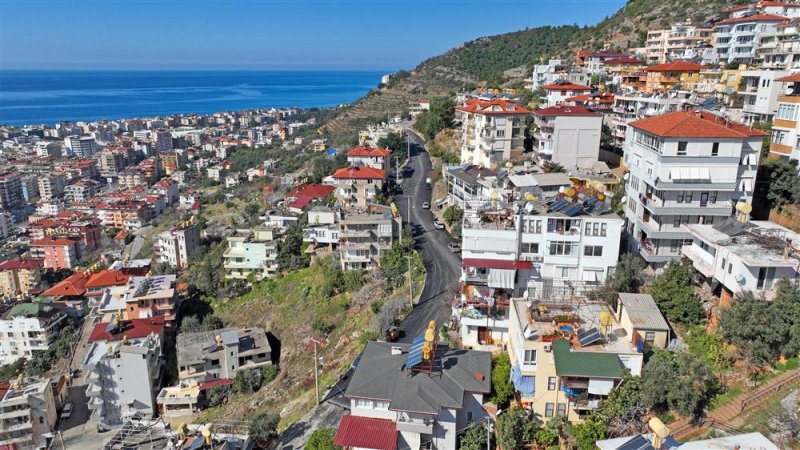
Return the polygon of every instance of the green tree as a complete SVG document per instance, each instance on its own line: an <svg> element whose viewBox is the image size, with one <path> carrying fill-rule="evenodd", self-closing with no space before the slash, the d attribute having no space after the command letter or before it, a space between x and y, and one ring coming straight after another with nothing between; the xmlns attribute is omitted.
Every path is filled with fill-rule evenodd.
<svg viewBox="0 0 800 450"><path fill-rule="evenodd" d="M564 166L558 163L550 161L547 161L542 164L542 168L545 172L550 173L566 173Z"/></svg>
<svg viewBox="0 0 800 450"><path fill-rule="evenodd" d="M794 160L775 159L769 160L763 164L762 169L764 174L765 182L768 186L767 197L771 207L779 207L788 203L795 203L800 202L800 175L798 172L798 161Z"/></svg>
<svg viewBox="0 0 800 450"><path fill-rule="evenodd" d="M408 263L406 257L411 255L413 250L412 246L413 244L411 239L403 239L403 242L395 241L390 249L383 252L380 257L380 266L382 274L388 281L390 286L396 287L402 285L405 280L405 274L408 270Z"/></svg>
<svg viewBox="0 0 800 450"><path fill-rule="evenodd" d="M269 383L274 380L277 376L279 372L278 366L274 365L269 365L264 367L262 371L262 380L261 384L264 385Z"/></svg>
<svg viewBox="0 0 800 450"><path fill-rule="evenodd" d="M509 450L521 449L534 442L541 425L540 419L531 411L515 405L498 417L497 424L497 438L502 447Z"/></svg>
<svg viewBox="0 0 800 450"><path fill-rule="evenodd" d="M273 439L277 437L277 427L280 420L280 415L273 413L261 413L254 417L248 428L248 435L250 439L258 445L261 444L269 444Z"/></svg>
<svg viewBox="0 0 800 450"><path fill-rule="evenodd" d="M456 223L460 223L462 220L464 212L460 207L451 205L446 208L443 213L443 218L446 223L450 226Z"/></svg>
<svg viewBox="0 0 800 450"><path fill-rule="evenodd" d="M716 333L708 333L702 325L696 325L689 330L684 340L688 350L699 357L717 373L731 368L733 361L732 355L728 351L725 343L721 335Z"/></svg>
<svg viewBox="0 0 800 450"><path fill-rule="evenodd" d="M638 433L645 423L648 409L643 402L641 386L641 377L634 377L627 372L621 385L612 391L607 398L602 401L599 414L605 421L608 433L611 437L631 435Z"/></svg>
<svg viewBox="0 0 800 450"><path fill-rule="evenodd" d="M641 259L637 255L629 254L623 254L620 259L614 271L611 281L611 286L615 292L630 293L637 293L642 285L644 280L644 264Z"/></svg>
<svg viewBox="0 0 800 450"><path fill-rule="evenodd" d="M394 167L398 164L404 162L408 157L407 144L402 133L398 132L393 132L384 137L380 138L377 143L378 147L386 148L392 151L391 160L391 166Z"/></svg>
<svg viewBox="0 0 800 450"><path fill-rule="evenodd" d="M495 433L487 432L486 424L485 421L480 423L475 423L462 434L459 440L459 450L487 450L487 435L489 439L489 448L494 449L496 445L494 434Z"/></svg>
<svg viewBox="0 0 800 450"><path fill-rule="evenodd" d="M462 224L458 222L451 227L450 231L451 237L457 241L460 241L462 238Z"/></svg>
<svg viewBox="0 0 800 450"><path fill-rule="evenodd" d="M434 100L431 104L429 110L422 113L417 117L414 128L419 131L428 139L432 139L442 130L451 126L454 116L454 105L452 97Z"/></svg>
<svg viewBox="0 0 800 450"><path fill-rule="evenodd" d="M309 438L304 448L307 450L340 450L343 448L333 444L336 432L336 429L332 428L322 428L314 431Z"/></svg>
<svg viewBox="0 0 800 450"><path fill-rule="evenodd" d="M692 283L695 273L692 263L688 261L683 263L671 262L655 280L652 287L651 294L661 310L668 319L686 325L694 325L702 322L706 318L706 313L698 297L695 293Z"/></svg>
<svg viewBox="0 0 800 450"><path fill-rule="evenodd" d="M277 262L281 271L292 271L307 267L309 266L310 257L302 251L303 243L303 230L299 224L294 223L287 228L282 239L278 243Z"/></svg>
<svg viewBox="0 0 800 450"><path fill-rule="evenodd" d="M231 389L230 385L219 385L215 386L208 390L207 397L207 403L209 407L217 406L225 402L229 397L231 393Z"/></svg>
<svg viewBox="0 0 800 450"><path fill-rule="evenodd" d="M569 424L567 431L575 446L579 450L594 450L596 447L596 441L605 439L605 425L599 416L595 415L591 415L585 419L581 424Z"/></svg>
<svg viewBox="0 0 800 450"><path fill-rule="evenodd" d="M653 355L644 367L641 382L642 399L645 405L656 410L665 412L671 410L685 416L700 414L717 388L717 381L711 370L702 359L687 351L680 351L673 354L662 350L656 350Z"/></svg>
<svg viewBox="0 0 800 450"><path fill-rule="evenodd" d="M499 407L504 408L514 395L515 389L510 380L511 368L510 356L506 353L501 353L493 359L492 378L492 401Z"/></svg>
<svg viewBox="0 0 800 450"><path fill-rule="evenodd" d="M363 271L359 270L348 270L344 275L344 284L346 291L351 292L355 292L359 290L365 283L365 275Z"/></svg>
<svg viewBox="0 0 800 450"><path fill-rule="evenodd" d="M259 390L262 380L262 374L260 370L254 369L244 369L237 372L234 378L233 385L233 389L236 393L243 394L250 394Z"/></svg>
<svg viewBox="0 0 800 450"><path fill-rule="evenodd" d="M754 128L769 133L764 138L762 142L762 146L760 152L760 157L766 159L769 155L771 143L771 137L772 121L760 121L755 123L751 126Z"/></svg>

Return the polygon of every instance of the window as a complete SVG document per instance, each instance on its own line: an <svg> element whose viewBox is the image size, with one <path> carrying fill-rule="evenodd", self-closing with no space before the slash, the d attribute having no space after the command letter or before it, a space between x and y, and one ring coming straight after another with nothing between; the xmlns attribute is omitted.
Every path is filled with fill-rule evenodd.
<svg viewBox="0 0 800 450"><path fill-rule="evenodd" d="M718 142L714 142L712 145L711 156L718 156L719 154L719 144Z"/></svg>
<svg viewBox="0 0 800 450"><path fill-rule="evenodd" d="M797 110L798 108L796 104L782 103L778 105L778 107L775 116L776 119L795 121L797 118Z"/></svg>
<svg viewBox="0 0 800 450"><path fill-rule="evenodd" d="M700 206L703 207L707 206L709 199L709 193L707 192L701 192L700 197Z"/></svg>
<svg viewBox="0 0 800 450"><path fill-rule="evenodd" d="M679 191L676 198L677 203L682 203L684 199L684 193L683 191Z"/></svg>
<svg viewBox="0 0 800 450"><path fill-rule="evenodd" d="M573 242L561 241L551 241L549 244L549 255L560 255L575 256L578 248L578 244Z"/></svg>
<svg viewBox="0 0 800 450"><path fill-rule="evenodd" d="M721 268L724 269L726 264L726 259L724 258L722 258L721 263Z"/></svg>
<svg viewBox="0 0 800 450"><path fill-rule="evenodd" d="M602 223L601 226L600 236L605 237L607 234L607 223Z"/></svg>
<svg viewBox="0 0 800 450"><path fill-rule="evenodd" d="M710 193L709 200L710 203L716 203L717 199L717 193L718 192L714 191Z"/></svg>
<svg viewBox="0 0 800 450"><path fill-rule="evenodd" d="M375 409L380 410L388 410L390 402L386 401L375 401L374 404Z"/></svg>
<svg viewBox="0 0 800 450"><path fill-rule="evenodd" d="M649 346L650 347L652 347L655 339L655 332L649 331L645 333L645 344Z"/></svg>
<svg viewBox="0 0 800 450"><path fill-rule="evenodd" d="M687 154L687 150L688 142L683 141L679 142L678 141L678 146L677 155L680 156L684 156Z"/></svg>
<svg viewBox="0 0 800 450"><path fill-rule="evenodd" d="M539 252L539 244L537 243L523 243L522 246L522 253L529 253L538 254Z"/></svg>
<svg viewBox="0 0 800 450"><path fill-rule="evenodd" d="M362 408L371 409L373 404L371 400L363 399L358 399L358 397L355 401L356 403L356 407Z"/></svg>
<svg viewBox="0 0 800 450"><path fill-rule="evenodd" d="M555 406L554 403L546 403L545 413L545 417L553 417L554 415L554 410Z"/></svg>
<svg viewBox="0 0 800 450"><path fill-rule="evenodd" d="M553 391L557 389L557 378L555 377L548 377L548 388L546 388L550 391Z"/></svg>
<svg viewBox="0 0 800 450"><path fill-rule="evenodd" d="M757 282L757 289L771 289L774 282L776 268L772 267L767 268L761 267L763 268L759 268L759 272Z"/></svg>
<svg viewBox="0 0 800 450"><path fill-rule="evenodd" d="M556 267L556 274L559 274L561 279L562 278L568 279L572 277L572 268L570 267Z"/></svg>
<svg viewBox="0 0 800 450"><path fill-rule="evenodd" d="M584 246L584 256L598 257L602 256L603 247L601 246L592 246L586 245L588 246Z"/></svg>
<svg viewBox="0 0 800 450"><path fill-rule="evenodd" d="M472 411L467 411L467 422L470 423L473 421L473 415Z"/></svg>
<svg viewBox="0 0 800 450"><path fill-rule="evenodd" d="M557 415L560 416L565 416L566 414L566 403L559 403L557 407Z"/></svg>
<svg viewBox="0 0 800 450"><path fill-rule="evenodd" d="M732 263L729 262L728 265L728 271L727 269L728 274L731 274L732 272Z"/></svg>
<svg viewBox="0 0 800 450"><path fill-rule="evenodd" d="M534 365L536 364L537 354L536 350L525 350L524 353L523 364L530 365Z"/></svg>
<svg viewBox="0 0 800 450"><path fill-rule="evenodd" d="M505 137L505 130L497 130L496 132L496 136L499 137Z"/></svg>

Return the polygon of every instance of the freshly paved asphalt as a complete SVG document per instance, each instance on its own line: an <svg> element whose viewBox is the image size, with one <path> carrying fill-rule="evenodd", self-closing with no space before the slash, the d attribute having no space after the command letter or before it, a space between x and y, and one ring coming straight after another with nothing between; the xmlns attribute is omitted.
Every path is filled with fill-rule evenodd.
<svg viewBox="0 0 800 450"><path fill-rule="evenodd" d="M410 140L412 177L403 179L403 194L395 196L395 202L404 220L404 227L408 220L409 211L407 203L409 196L411 201L410 216L411 224L416 227L415 246L421 253L427 272L426 284L415 308L400 324L401 334L400 342L409 342L415 337L422 334L430 321L435 320L440 327L450 316L450 302L457 291L461 263L460 254L451 253L448 247L449 242L455 242L446 231L437 229L433 226L434 218L432 213L422 207L423 202L429 202L435 208L431 198L432 192L427 186L425 181L432 168L430 157L424 149L422 140L416 134L406 131L406 135Z"/></svg>

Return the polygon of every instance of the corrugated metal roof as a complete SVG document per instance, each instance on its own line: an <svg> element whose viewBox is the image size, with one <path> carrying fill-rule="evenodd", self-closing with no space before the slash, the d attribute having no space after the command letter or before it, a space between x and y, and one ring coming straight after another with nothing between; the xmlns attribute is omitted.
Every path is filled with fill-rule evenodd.
<svg viewBox="0 0 800 450"><path fill-rule="evenodd" d="M463 259L463 266L468 267L474 267L494 269L504 269L509 270L524 269L528 269L532 268L532 261L502 260L485 259L469 258Z"/></svg>
<svg viewBox="0 0 800 450"><path fill-rule="evenodd" d="M334 445L348 448L353 447L380 450L395 450L397 443L397 430L394 422L387 419L380 419L348 415L343 416L341 420L333 442Z"/></svg>
<svg viewBox="0 0 800 450"><path fill-rule="evenodd" d="M670 327L655 302L652 296L648 294L620 293L619 296L620 301L627 312L630 319L634 327L641 330L669 331Z"/></svg>

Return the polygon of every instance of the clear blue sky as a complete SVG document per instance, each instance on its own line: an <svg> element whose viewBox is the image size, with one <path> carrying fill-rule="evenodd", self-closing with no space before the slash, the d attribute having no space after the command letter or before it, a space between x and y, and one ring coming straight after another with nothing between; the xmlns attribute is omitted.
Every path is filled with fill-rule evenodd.
<svg viewBox="0 0 800 450"><path fill-rule="evenodd" d="M519 1L471 0L260 0L182 0L0 0L0 69L390 69L411 68L421 61L474 38L548 24L594 24L624 5L625 0L523 0Z"/></svg>

